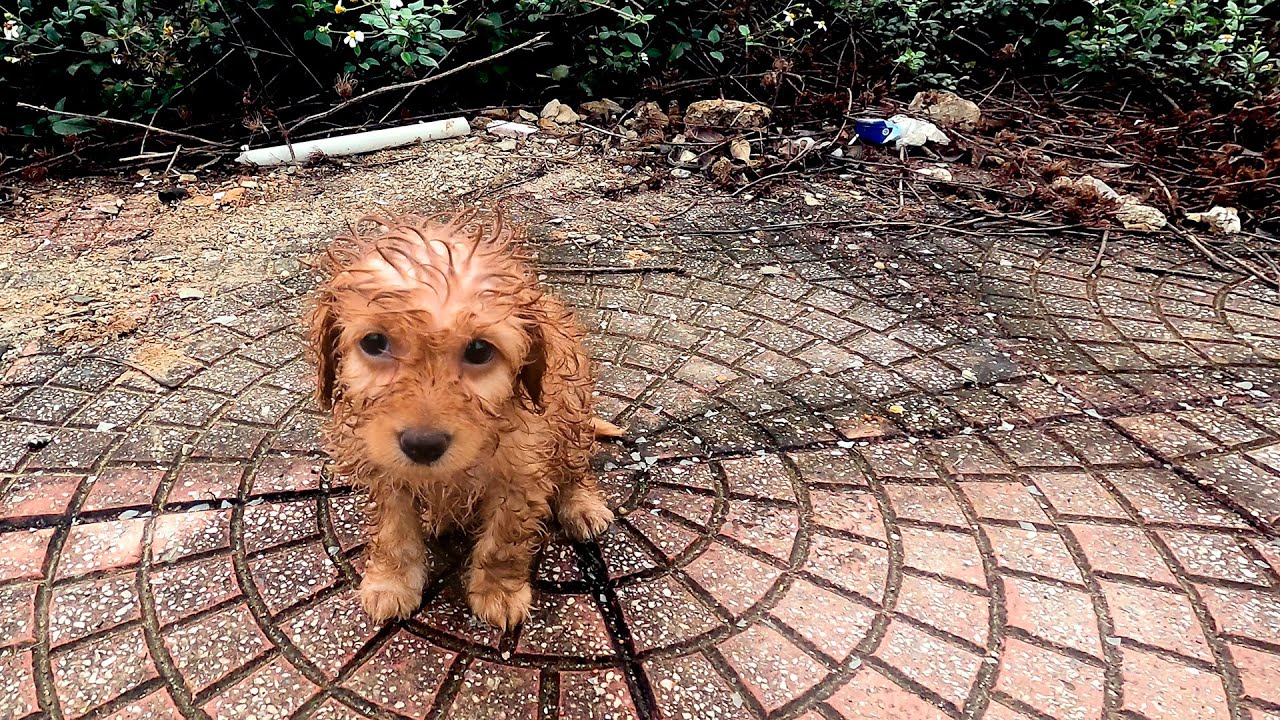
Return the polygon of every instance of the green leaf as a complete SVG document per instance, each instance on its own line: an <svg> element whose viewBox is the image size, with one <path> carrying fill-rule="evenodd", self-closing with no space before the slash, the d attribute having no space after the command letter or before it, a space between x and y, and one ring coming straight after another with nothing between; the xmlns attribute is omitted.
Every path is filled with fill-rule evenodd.
<svg viewBox="0 0 1280 720"><path fill-rule="evenodd" d="M621 34L623 38L636 47L643 47L643 39L637 34L633 32L626 32Z"/></svg>
<svg viewBox="0 0 1280 720"><path fill-rule="evenodd" d="M328 48L333 48L333 40L331 34L326 32L317 32L314 39L320 44Z"/></svg>
<svg viewBox="0 0 1280 720"><path fill-rule="evenodd" d="M561 64L551 69L550 76L553 80L558 82L563 80L570 74L570 68L566 65Z"/></svg>
<svg viewBox="0 0 1280 720"><path fill-rule="evenodd" d="M413 53L408 51L401 51L400 56L401 60L407 65L412 65L415 61L417 56Z"/></svg>
<svg viewBox="0 0 1280 720"><path fill-rule="evenodd" d="M721 33L719 27L715 27L707 33L707 38L710 42L714 43L718 43L721 38Z"/></svg>
<svg viewBox="0 0 1280 720"><path fill-rule="evenodd" d="M725 60L725 56L722 52L717 50L718 51L711 51L709 54L712 58L719 62L723 62Z"/></svg>
<svg viewBox="0 0 1280 720"><path fill-rule="evenodd" d="M437 32L439 36L446 39L459 39L466 36L466 32L458 29L442 29Z"/></svg>
<svg viewBox="0 0 1280 720"><path fill-rule="evenodd" d="M62 117L52 122L51 126L51 130L57 134L67 136L83 134L92 131L93 127L84 119L80 118Z"/></svg>

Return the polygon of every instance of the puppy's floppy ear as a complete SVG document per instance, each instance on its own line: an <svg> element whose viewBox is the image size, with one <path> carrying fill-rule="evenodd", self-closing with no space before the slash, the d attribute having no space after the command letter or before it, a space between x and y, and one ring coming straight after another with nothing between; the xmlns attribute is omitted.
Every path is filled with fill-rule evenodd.
<svg viewBox="0 0 1280 720"><path fill-rule="evenodd" d="M316 400L322 409L328 410L333 407L336 378L338 331L333 307L335 299L327 293L319 297L310 314L309 344L313 361L316 365L317 375Z"/></svg>
<svg viewBox="0 0 1280 720"><path fill-rule="evenodd" d="M542 402L543 380L546 374L548 365L546 338L539 324L530 324L528 330L530 345L524 364L519 371L518 381L525 390L534 408L542 409Z"/></svg>

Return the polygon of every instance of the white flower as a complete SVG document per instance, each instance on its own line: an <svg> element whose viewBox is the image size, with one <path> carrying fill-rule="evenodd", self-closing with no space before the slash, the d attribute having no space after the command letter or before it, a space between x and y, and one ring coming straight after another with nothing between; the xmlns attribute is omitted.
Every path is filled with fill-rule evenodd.
<svg viewBox="0 0 1280 720"><path fill-rule="evenodd" d="M789 10L784 12L784 19L788 25L793 25L796 19L796 15Z"/></svg>
<svg viewBox="0 0 1280 720"><path fill-rule="evenodd" d="M393 10L401 8L404 4L403 0L388 0L388 8Z"/></svg>
<svg viewBox="0 0 1280 720"><path fill-rule="evenodd" d="M19 29L17 24L14 20L10 20L5 23L3 30L3 35L5 40L17 40L19 37Z"/></svg>
<svg viewBox="0 0 1280 720"><path fill-rule="evenodd" d="M345 43L349 46L355 48L360 43L364 41L365 37L363 31L349 31L343 41Z"/></svg>
<svg viewBox="0 0 1280 720"><path fill-rule="evenodd" d="M13 56L5 56L4 59L7 62L16 64L20 62L20 58Z"/></svg>
<svg viewBox="0 0 1280 720"><path fill-rule="evenodd" d="M1229 33L1225 33L1220 35L1218 39L1220 43L1227 44L1231 44L1235 39L1233 34Z"/></svg>
<svg viewBox="0 0 1280 720"><path fill-rule="evenodd" d="M824 31L827 30L827 25L825 21L821 20L816 22L817 29Z"/></svg>

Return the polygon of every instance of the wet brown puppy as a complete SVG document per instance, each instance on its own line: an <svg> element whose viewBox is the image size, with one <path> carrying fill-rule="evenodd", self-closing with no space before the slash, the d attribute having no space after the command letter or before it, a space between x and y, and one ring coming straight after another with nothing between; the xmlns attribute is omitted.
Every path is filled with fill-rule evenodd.
<svg viewBox="0 0 1280 720"><path fill-rule="evenodd" d="M602 533L613 519L588 465L595 434L612 435L621 431L592 415L593 374L578 322L561 302L540 288L515 231L500 218L468 212L449 216L371 219L371 229L338 238L327 255L328 280L318 293L311 320L311 343L318 370L318 399L332 413L326 437L338 469L368 489L374 504L374 533L360 595L365 610L377 621L408 616L418 607L427 578L424 535L459 526L476 536L465 581L469 604L479 618L506 629L525 619L531 602L530 565L553 510L564 530L582 541Z"/></svg>

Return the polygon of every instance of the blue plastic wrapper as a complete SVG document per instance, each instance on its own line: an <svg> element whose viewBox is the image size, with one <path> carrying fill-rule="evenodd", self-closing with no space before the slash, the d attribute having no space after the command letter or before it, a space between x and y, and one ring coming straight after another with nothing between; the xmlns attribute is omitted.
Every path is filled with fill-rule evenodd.
<svg viewBox="0 0 1280 720"><path fill-rule="evenodd" d="M859 118L854 120L856 134L864 142L876 145L886 144L900 136L900 130L894 123L888 120L873 118Z"/></svg>

